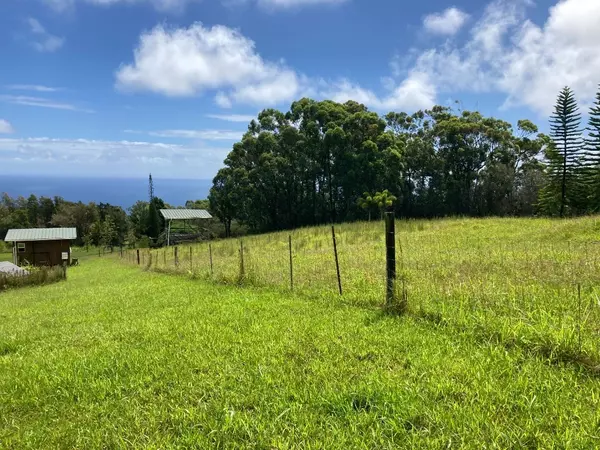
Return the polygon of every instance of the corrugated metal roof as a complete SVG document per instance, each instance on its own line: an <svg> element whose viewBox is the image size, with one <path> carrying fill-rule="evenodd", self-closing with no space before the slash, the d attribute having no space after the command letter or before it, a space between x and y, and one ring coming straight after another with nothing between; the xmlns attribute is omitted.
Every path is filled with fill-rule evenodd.
<svg viewBox="0 0 600 450"><path fill-rule="evenodd" d="M213 217L207 212L209 211L198 209L161 209L160 211L163 217L168 220L179 220L202 219L209 219Z"/></svg>
<svg viewBox="0 0 600 450"><path fill-rule="evenodd" d="M29 229L9 229L4 240L8 242L21 241L34 241L57 240L71 240L77 238L76 228L33 228Z"/></svg>

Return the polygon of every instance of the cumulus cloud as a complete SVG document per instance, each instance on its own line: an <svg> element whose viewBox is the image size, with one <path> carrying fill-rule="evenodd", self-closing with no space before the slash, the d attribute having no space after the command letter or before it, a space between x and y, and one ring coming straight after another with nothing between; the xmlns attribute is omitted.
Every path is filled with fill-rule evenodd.
<svg viewBox="0 0 600 450"><path fill-rule="evenodd" d="M436 91L435 87L428 78L427 74L415 71L398 83L392 79L388 79L386 83L387 88L384 95L378 95L371 90L362 87L347 80L334 83L328 88L319 92L319 96L331 99L338 102L345 102L349 100L353 100L379 110L403 110L411 112L432 107L436 102Z"/></svg>
<svg viewBox="0 0 600 450"><path fill-rule="evenodd" d="M206 27L200 23L196 23L187 28L170 29L160 25L141 35L138 47L134 50L134 61L119 68L116 73L117 87L123 90L148 90L171 96L188 96L198 94L207 90L220 89L215 101L221 106L230 106L233 101L264 105L270 105L293 99L299 92L299 77L295 72L281 63L264 60L256 51L254 42L235 30L221 25Z"/></svg>
<svg viewBox="0 0 600 450"><path fill-rule="evenodd" d="M540 26L527 19L529 0L497 0L488 5L482 17L472 25L466 44L458 45L447 42L438 47L424 50L414 60L409 70L425 74L438 92L497 92L505 95L505 106L527 106L546 116L551 110L558 91L565 85L571 86L583 102L592 99L600 79L600 52L597 47L600 40L600 2L584 0L561 0L549 10L549 15L545 23Z"/></svg>
<svg viewBox="0 0 600 450"><path fill-rule="evenodd" d="M447 35L455 35L463 26L467 22L469 15L455 7L450 7L442 12L428 15L423 19L423 26L426 31L434 34Z"/></svg>
<svg viewBox="0 0 600 450"><path fill-rule="evenodd" d="M53 52L59 49L64 45L65 39L48 33L38 20L30 17L27 20L32 38L32 46L37 50L41 52Z"/></svg>
<svg viewBox="0 0 600 450"><path fill-rule="evenodd" d="M0 134L9 134L14 132L14 128L12 126L8 121L4 119L0 119Z"/></svg>
<svg viewBox="0 0 600 450"><path fill-rule="evenodd" d="M128 91L151 91L174 97L198 95L207 91L216 91L214 102L222 108L230 108L235 104L246 104L264 107L289 102L306 95L343 100L352 99L376 108L397 108L418 109L432 106L435 102L435 89L428 80L426 74L415 71L405 80L388 83L386 92L380 96L347 80L327 81L310 79L282 63L264 60L257 51L254 42L235 30L220 25L208 28L198 22L187 28L170 29L160 25L142 35L132 63L121 66L116 73L116 87Z"/></svg>

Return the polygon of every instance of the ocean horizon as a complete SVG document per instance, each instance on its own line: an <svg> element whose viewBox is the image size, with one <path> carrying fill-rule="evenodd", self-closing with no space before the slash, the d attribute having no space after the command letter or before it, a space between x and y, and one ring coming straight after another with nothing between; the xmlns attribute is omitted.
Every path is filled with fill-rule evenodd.
<svg viewBox="0 0 600 450"><path fill-rule="evenodd" d="M41 176L0 175L0 193L6 193L14 198L21 196L26 198L31 195L51 197L58 196L73 202L81 201L85 203L93 202L98 203L108 203L122 207L126 209L139 200L148 200L148 178L77 177ZM160 198L172 206L183 206L187 200L195 200L207 198L212 182L211 180L177 179L153 178L155 196Z"/></svg>

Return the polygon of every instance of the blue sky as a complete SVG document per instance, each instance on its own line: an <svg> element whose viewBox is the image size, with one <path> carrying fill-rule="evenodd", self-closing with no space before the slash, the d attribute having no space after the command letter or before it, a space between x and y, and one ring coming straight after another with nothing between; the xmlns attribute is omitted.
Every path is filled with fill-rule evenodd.
<svg viewBox="0 0 600 450"><path fill-rule="evenodd" d="M520 118L530 118L544 128L558 90L567 83L574 88L583 106L591 101L600 80L600 0L493 0L487 3L476 0L406 2L391 0L4 0L0 5L0 173L138 177L151 172L159 177L212 179L232 145L242 134L249 119L266 106L286 110L291 102L306 95L317 99L358 100L378 112L415 110L458 100L464 109L474 109L514 122Z"/></svg>

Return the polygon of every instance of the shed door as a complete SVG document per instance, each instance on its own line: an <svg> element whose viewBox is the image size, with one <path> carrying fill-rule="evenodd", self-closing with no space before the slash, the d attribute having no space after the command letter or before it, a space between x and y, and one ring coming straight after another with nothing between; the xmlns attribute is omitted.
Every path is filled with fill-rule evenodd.
<svg viewBox="0 0 600 450"><path fill-rule="evenodd" d="M51 264L49 252L37 252L33 254L34 260L34 265L49 265Z"/></svg>

